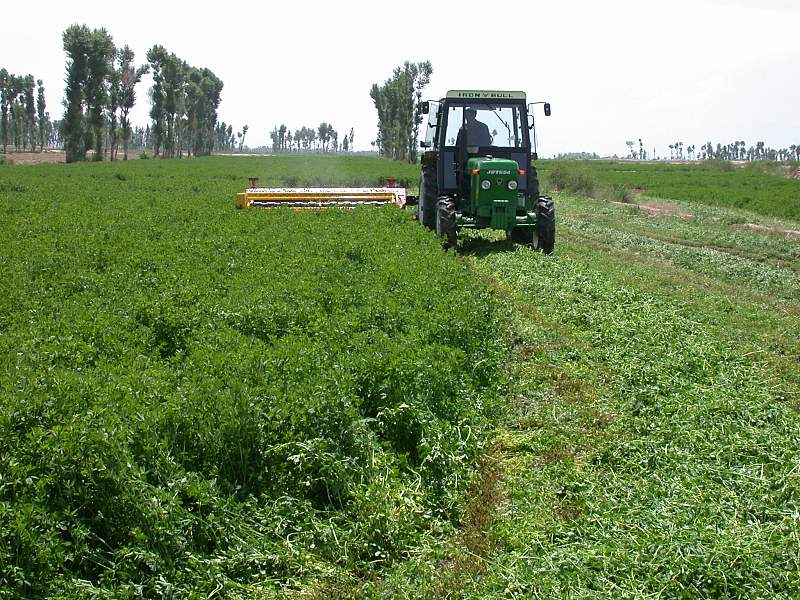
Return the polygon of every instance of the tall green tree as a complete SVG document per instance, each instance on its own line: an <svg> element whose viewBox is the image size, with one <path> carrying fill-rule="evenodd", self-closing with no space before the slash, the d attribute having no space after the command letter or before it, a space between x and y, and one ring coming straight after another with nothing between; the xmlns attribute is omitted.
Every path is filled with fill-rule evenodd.
<svg viewBox="0 0 800 600"><path fill-rule="evenodd" d="M31 151L35 150L37 138L36 127L35 85L35 81L33 75L27 75L22 80L23 87L22 92L22 101L24 106L25 124L25 132L23 140L23 149L26 144L30 144Z"/></svg>
<svg viewBox="0 0 800 600"><path fill-rule="evenodd" d="M118 100L120 112L120 130L123 149L123 160L128 160L128 147L132 132L129 114L136 101L135 87L149 70L148 65L134 66L135 55L129 46L125 45L118 51L117 58Z"/></svg>
<svg viewBox="0 0 800 600"><path fill-rule="evenodd" d="M121 96L120 91L120 72L116 64L117 56L116 52L108 78L107 112L108 138L108 146L107 150L110 161L115 161L118 143L120 135L119 126L119 113Z"/></svg>
<svg viewBox="0 0 800 600"><path fill-rule="evenodd" d="M91 32L89 42L88 63L88 75L85 83L88 123L92 130L94 142L94 148L93 161L102 161L104 157L105 125L105 113L108 102L108 79L113 69L112 62L116 52L112 37L102 28Z"/></svg>
<svg viewBox="0 0 800 600"><path fill-rule="evenodd" d="M243 150L246 135L248 131L249 127L246 123L242 129L242 133L240 141L239 151L242 152Z"/></svg>
<svg viewBox="0 0 800 600"><path fill-rule="evenodd" d="M10 73L4 68L0 68L0 143L2 143L4 153L6 152L9 139L10 129L10 118L11 94L11 86Z"/></svg>
<svg viewBox="0 0 800 600"><path fill-rule="evenodd" d="M45 90L43 84L43 80L39 79L35 82L37 83L37 97L36 108L38 120L38 134L40 151L43 151L45 143L49 116L46 111Z"/></svg>
<svg viewBox="0 0 800 600"><path fill-rule="evenodd" d="M89 69L88 60L91 32L85 25L72 25L64 31L62 38L64 50L67 54L65 100L65 112L63 123L64 144L67 163L83 160L85 156L85 146L86 124L84 114L85 99L84 92L84 85L88 78Z"/></svg>
<svg viewBox="0 0 800 600"><path fill-rule="evenodd" d="M167 53L163 46L155 45L146 53L153 79L153 85L150 91L151 108L150 115L152 121L151 134L154 156L158 157L160 152L164 136L166 119L165 102L166 93L164 87L163 65L166 60Z"/></svg>
<svg viewBox="0 0 800 600"><path fill-rule="evenodd" d="M383 85L373 84L370 94L378 114L378 137L376 141L380 152L385 157L416 162L418 133L422 118L417 111L422 95L422 91L429 83L433 70L430 61L415 63L406 61L402 66L395 68L390 78L385 81Z"/></svg>
<svg viewBox="0 0 800 600"><path fill-rule="evenodd" d="M214 130L217 123L217 111L221 98L223 83L213 72L206 68L200 69L188 66L188 75L186 83L186 115L189 131L188 147L195 156L208 155L213 151L215 139Z"/></svg>

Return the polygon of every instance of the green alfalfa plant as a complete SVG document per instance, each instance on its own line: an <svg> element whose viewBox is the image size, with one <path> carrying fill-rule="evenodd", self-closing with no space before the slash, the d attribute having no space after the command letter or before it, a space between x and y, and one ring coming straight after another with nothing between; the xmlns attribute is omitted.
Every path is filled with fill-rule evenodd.
<svg viewBox="0 0 800 600"><path fill-rule="evenodd" d="M494 301L457 258L434 251L436 242L397 208L305 213L233 210L233 195L248 183L243 175L258 173L266 180L324 172L325 181L373 180L398 168L390 161L356 159L342 162L281 157L268 160L210 158L193 161L130 161L107 170L103 165L41 165L37 179L25 179L11 168L1 185L18 195L19 204L0 207L9 226L0 230L0 252L20 252L20 260L11 260L0 301L3 335L18 350L0 354L0 363L22 381L38 381L17 395L0 395L0 456L15 456L14 481L19 481L8 519L33 506L25 526L35 547L7 558L2 549L18 547L3 538L0 566L42 584L39 596L58 595L57 580L84 579L105 593L121 595L134 577L144 593L155 593L161 576L179 590L212 593L218 584L263 589L298 584L326 565L362 573L401 560L416 543L450 526L494 417L504 367L500 316ZM64 560L63 527L82 536L70 549L78 559ZM42 188L52 192L31 211ZM33 589L22 587L15 595L35 597ZM55 557L37 568L35 556ZM65 512L51 512L54 497ZM412 178L410 165L398 174ZM88 525L78 509L91 513Z"/></svg>

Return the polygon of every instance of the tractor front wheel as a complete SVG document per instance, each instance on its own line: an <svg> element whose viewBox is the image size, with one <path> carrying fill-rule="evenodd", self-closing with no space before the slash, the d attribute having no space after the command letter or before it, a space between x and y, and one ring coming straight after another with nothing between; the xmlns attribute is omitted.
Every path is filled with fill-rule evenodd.
<svg viewBox="0 0 800 600"><path fill-rule="evenodd" d="M444 196L439 198L437 207L435 227L437 237L442 238L444 248L455 247L457 242L456 231L456 212L455 201L451 198Z"/></svg>
<svg viewBox="0 0 800 600"><path fill-rule="evenodd" d="M534 239L532 245L535 250L540 250L546 254L553 254L555 243L555 207L552 199L548 197L540 197L535 204L535 210L537 215Z"/></svg>

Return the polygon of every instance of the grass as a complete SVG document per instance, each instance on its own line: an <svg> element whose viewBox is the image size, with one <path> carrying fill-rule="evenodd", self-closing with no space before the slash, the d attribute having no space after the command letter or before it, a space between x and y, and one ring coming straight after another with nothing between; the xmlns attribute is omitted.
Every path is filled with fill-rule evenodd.
<svg viewBox="0 0 800 600"><path fill-rule="evenodd" d="M741 208L765 216L800 220L800 180L791 180L773 173L782 171L757 163L744 168L737 168L731 163L723 161L710 161L694 164L685 164L606 161L539 161L538 165L545 180L563 170L581 172L582 178L594 180L594 187L603 186L610 188L621 186L633 190L638 190L649 196L729 208ZM556 184L561 189L584 195L593 195L585 190Z"/></svg>
<svg viewBox="0 0 800 600"><path fill-rule="evenodd" d="M566 192L557 193L558 241L555 256L539 255L488 232L463 235L458 254L441 252L431 235L397 211L303 214L231 210L232 197L249 174L269 184L323 174L343 185L389 176L414 177L411 167L369 159L281 159L238 158L33 168L0 170L3 244L0 503L5 595L118 596L224 593L226 597L447 598L794 598L800 588L800 273L800 244L784 230L799 230L798 222L733 207L713 206L716 181L742 173L705 169L619 174L619 163L589 173L601 188L651 174L654 188L685 179L686 196L667 195L676 210L653 218L633 204L614 204Z"/></svg>
<svg viewBox="0 0 800 600"><path fill-rule="evenodd" d="M475 556L458 536L408 564L400 565L381 581L358 588L353 597L435 597L444 580L450 598L622 598L661 597L793 598L800 586L800 475L800 349L795 332L800 329L799 243L787 237L736 227L742 219L772 227L796 228L796 223L779 221L740 211L684 204L679 208L696 212L692 218L651 218L637 209L569 195L557 195L559 243L555 257L540 256L487 233L466 238L460 249L502 301L510 306L515 353L509 411L493 442L502 479L502 497L492 502L494 514L486 529L492 549L477 558L482 567L460 569L461 556Z"/></svg>
<svg viewBox="0 0 800 600"><path fill-rule="evenodd" d="M407 556L412 549L452 530L460 517L472 470L496 418L505 355L500 308L473 272L398 209L313 212L234 210L234 196L254 174L267 183L295 177L303 183L356 184L407 170L407 166L377 160L208 158L189 161L133 161L129 163L2 167L0 181L0 597L138 597L212 595L247 598L274 595L332 575L353 574L364 577Z"/></svg>

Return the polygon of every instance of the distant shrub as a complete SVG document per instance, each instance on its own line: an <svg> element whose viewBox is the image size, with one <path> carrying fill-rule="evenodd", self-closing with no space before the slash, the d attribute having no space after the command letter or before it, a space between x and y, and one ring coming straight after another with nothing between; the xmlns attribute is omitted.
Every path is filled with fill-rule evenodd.
<svg viewBox="0 0 800 600"><path fill-rule="evenodd" d="M6 164L7 165L12 165L13 163L12 159L9 157L5 155L0 155L0 165Z"/></svg>
<svg viewBox="0 0 800 600"><path fill-rule="evenodd" d="M606 189L604 196L607 199L618 202L628 203L632 202L634 198L634 194L632 190L625 186L620 184L618 184Z"/></svg>
<svg viewBox="0 0 800 600"><path fill-rule="evenodd" d="M593 196L598 187L598 182L596 176L589 168L575 161L555 161L552 166L543 176L546 187L561 191L569 192L580 195L589 196Z"/></svg>
<svg viewBox="0 0 800 600"><path fill-rule="evenodd" d="M545 189L551 189L599 199L628 203L633 201L634 195L632 191L628 186L621 184L606 185L600 183L596 173L588 166L576 161L558 160L553 162L551 167L545 171L541 175Z"/></svg>
<svg viewBox="0 0 800 600"><path fill-rule="evenodd" d="M722 172L732 172L736 170L736 167L731 161L718 159L714 159L703 162L703 165L709 170L717 171Z"/></svg>
<svg viewBox="0 0 800 600"><path fill-rule="evenodd" d="M149 156L147 152L148 151L142 150L139 156L140 159L143 160L149 159Z"/></svg>
<svg viewBox="0 0 800 600"><path fill-rule="evenodd" d="M794 175L800 165L799 161L759 161L751 161L746 164L744 169L748 172L782 177L797 178L792 175Z"/></svg>

